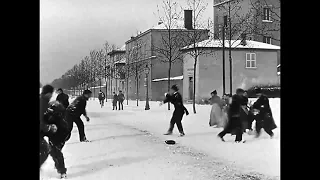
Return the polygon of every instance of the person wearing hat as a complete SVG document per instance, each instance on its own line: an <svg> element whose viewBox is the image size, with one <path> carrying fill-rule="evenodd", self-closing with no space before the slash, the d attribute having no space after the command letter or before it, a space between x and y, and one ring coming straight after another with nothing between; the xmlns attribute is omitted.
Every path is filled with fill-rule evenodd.
<svg viewBox="0 0 320 180"><path fill-rule="evenodd" d="M60 102L66 109L69 105L69 96L63 92L63 91L60 87L57 91L58 93L58 97L57 95L56 101Z"/></svg>
<svg viewBox="0 0 320 180"><path fill-rule="evenodd" d="M222 101L218 95L217 97L217 91L215 90L212 92L211 93L210 104L212 105L211 109L209 122L209 126L212 126L217 125L217 127L222 127L225 126L221 123L223 123L222 118L222 108L221 110L222 105Z"/></svg>
<svg viewBox="0 0 320 180"><path fill-rule="evenodd" d="M101 109L104 105L105 94L100 90L98 96L98 97L101 107Z"/></svg>
<svg viewBox="0 0 320 180"><path fill-rule="evenodd" d="M240 96L243 94L244 90L239 88L239 89L236 90L236 94L232 96L228 111L228 121L223 131L218 134L218 137L223 141L225 141L223 137L228 133L232 133L231 134L235 133L236 136L235 141L237 143L242 142L243 126L240 116L241 112L241 105L243 102L243 98Z"/></svg>
<svg viewBox="0 0 320 180"><path fill-rule="evenodd" d="M117 108L118 96L114 91L113 94L113 99L112 104L113 106L113 110L117 110Z"/></svg>
<svg viewBox="0 0 320 180"><path fill-rule="evenodd" d="M257 115L255 112L254 118L256 121L256 133L257 131L256 137L258 137L260 136L261 128L263 128L267 134L269 134L271 138L275 135L274 134L272 131L273 129L277 128L277 127L274 121L268 98L266 95L262 94L262 92L261 88L257 88L256 87L255 92L258 98L256 102L252 105L253 111L257 112Z"/></svg>
<svg viewBox="0 0 320 180"><path fill-rule="evenodd" d="M79 134L80 142L89 142L85 136L84 125L80 117L83 114L86 119L88 123L90 120L86 112L86 105L89 98L91 97L92 93L90 90L84 90L83 94L82 95L77 97L68 107L66 111L66 119L69 124L69 131L70 133L66 141L70 138L72 129L73 129L73 122L77 124Z"/></svg>
<svg viewBox="0 0 320 180"><path fill-rule="evenodd" d="M48 133L56 133L57 131L57 126L53 124L48 124L45 120L45 115L48 110L49 104L49 102L52 97L53 92L54 90L53 86L49 85L46 85L42 87L42 90L40 96L40 116L39 114L40 122L40 133L39 131L40 137L40 160L40 164L39 168L41 168L42 165L46 160L50 152L50 146L44 138Z"/></svg>
<svg viewBox="0 0 320 180"><path fill-rule="evenodd" d="M177 85L172 85L172 86L169 93L166 93L165 96L166 96L164 101L160 103L160 106L168 102L168 103L172 103L174 105L175 109L173 113L168 131L163 135L171 135L173 131L174 127L175 123L176 124L180 133L180 136L184 136L185 135L181 121L185 112L187 116L189 113L188 111L183 104L182 97L180 93L177 91L179 90Z"/></svg>
<svg viewBox="0 0 320 180"><path fill-rule="evenodd" d="M125 99L125 97L121 90L119 90L118 97L118 103L119 109L117 110L123 110L123 102Z"/></svg>

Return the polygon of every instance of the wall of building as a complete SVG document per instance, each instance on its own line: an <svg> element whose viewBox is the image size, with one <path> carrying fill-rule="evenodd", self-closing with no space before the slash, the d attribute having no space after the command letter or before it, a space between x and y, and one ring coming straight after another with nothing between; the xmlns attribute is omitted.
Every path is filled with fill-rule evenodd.
<svg viewBox="0 0 320 180"><path fill-rule="evenodd" d="M214 10L214 30L215 32L219 31L219 25L223 25L223 15L227 15L227 11L224 9L220 9L219 11L219 8L215 7ZM236 11L239 16L243 16L249 13L252 6L250 2L255 3L255 0L243 0L238 2L240 3L236 5L241 7L242 8ZM280 1L278 0L268 0L264 1L261 1L264 5L265 1L268 5L272 5L274 8L271 10L274 12L278 15L280 16L280 7ZM257 25L260 26L267 23L270 27L270 28L274 29L273 26L280 24L278 23L262 22L262 16L259 16L257 20ZM265 31L265 33L275 38L276 39L280 40L280 30L278 31ZM263 36L259 35L252 35L253 40L261 42L263 42ZM280 46L280 41L275 40L271 40L271 44L275 45ZM232 22L237 22L240 20L234 19L232 19ZM220 0L215 0L216 5ZM227 4L225 4L225 7L227 7ZM235 5L231 5L231 9L233 6ZM231 13L232 14L235 12Z"/></svg>
<svg viewBox="0 0 320 180"><path fill-rule="evenodd" d="M189 77L192 77L194 80L194 74L193 76L194 70L194 57L191 56L185 53L183 61L184 62L183 73L183 100L185 101L190 100L192 99L191 95L189 91ZM196 74L196 79L195 77L196 83L195 81L196 85L196 99L198 99L199 92L198 94L199 88L199 61L197 61ZM192 88L193 90L193 87Z"/></svg>
<svg viewBox="0 0 320 180"><path fill-rule="evenodd" d="M157 82L152 82L152 89L157 89L153 91L152 101L162 101L164 98L164 93L168 92L168 81L159 81ZM183 96L183 81L181 80L170 80L170 84L172 85L174 84L178 85L179 89L179 91Z"/></svg>
<svg viewBox="0 0 320 180"><path fill-rule="evenodd" d="M232 50L233 70L233 74L232 93L234 93L237 88L247 89L255 85L266 84L275 84L278 82L277 69L277 52L269 50ZM196 100L198 101L204 98L210 97L210 92L214 90L218 90L218 95L222 95L222 50L217 50L210 56L202 56L199 58L197 71L199 72L196 84L197 88L196 95ZM257 68L253 69L249 69L245 68L245 59L246 53L256 53L257 62ZM230 76L230 72L228 54L228 50L226 53L225 73L226 81L226 93L230 93ZM187 100L188 96L187 88L189 84L185 73L184 77L184 96ZM187 68L190 68L190 63L192 63L192 59L186 57L186 63L184 65L185 72Z"/></svg>

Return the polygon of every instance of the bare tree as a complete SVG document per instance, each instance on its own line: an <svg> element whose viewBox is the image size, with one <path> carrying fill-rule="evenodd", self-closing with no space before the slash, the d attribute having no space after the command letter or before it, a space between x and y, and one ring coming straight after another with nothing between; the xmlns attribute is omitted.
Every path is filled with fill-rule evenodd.
<svg viewBox="0 0 320 180"><path fill-rule="evenodd" d="M212 27L212 24L209 19L207 22L206 22L202 20L202 17L205 10L208 5L208 3L206 3L202 0L187 0L188 7L193 10L193 28L190 33L190 31L183 32L184 38L181 39L187 43L185 44L189 44L192 46L191 50L186 52L186 54L190 56L194 59L193 76L193 112L196 113L195 103L196 101L196 69L197 65L198 57L202 55L207 55L211 53L211 52L206 49L202 47L207 47L210 43L212 39L211 35L208 40L202 41L204 40L204 36L209 36L209 29L213 28ZM197 43L200 42L202 43Z"/></svg>
<svg viewBox="0 0 320 180"><path fill-rule="evenodd" d="M108 57L108 53L112 51L112 48L108 41L107 40L104 44L104 57L105 55L104 59L105 63L104 68L104 72L105 76L104 74L106 85L106 100L107 102L108 94L108 88L111 86L108 86L109 81L110 82L109 78L110 80L110 66L111 60L109 55ZM111 87L110 89L110 95L111 93Z"/></svg>
<svg viewBox="0 0 320 180"><path fill-rule="evenodd" d="M182 56L183 52L179 49L185 46L185 42L180 39L182 38L181 33L184 27L179 27L181 19L182 10L179 7L178 3L168 0L162 2L163 6L161 12L158 8L158 13L161 25L164 26L164 30L161 33L161 37L160 42L154 42L151 47L153 52L155 52L156 56L164 63L168 63L168 92L170 89L170 84L172 64L178 61L182 61ZM170 110L170 103L168 103L168 110Z"/></svg>
<svg viewBox="0 0 320 180"><path fill-rule="evenodd" d="M133 47L131 47L131 49L126 50L128 54L127 55L126 64L126 68L125 66L127 78L132 77L134 77L136 86L136 98L137 106L139 105L138 100L139 102L139 81L141 73L144 69L147 63L147 60L145 56L145 52L142 51L142 45L144 44L142 40L140 39L135 39L133 42Z"/></svg>

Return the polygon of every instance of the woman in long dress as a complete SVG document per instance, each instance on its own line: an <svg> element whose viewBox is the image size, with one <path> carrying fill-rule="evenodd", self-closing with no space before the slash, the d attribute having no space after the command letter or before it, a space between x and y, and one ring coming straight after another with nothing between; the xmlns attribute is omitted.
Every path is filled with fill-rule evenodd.
<svg viewBox="0 0 320 180"><path fill-rule="evenodd" d="M219 96L217 96L217 91L215 90L212 92L211 93L210 104L212 105L211 109L210 116L209 126L212 126L216 125L216 127L223 127L222 118L222 112L221 105L222 107L222 102Z"/></svg>

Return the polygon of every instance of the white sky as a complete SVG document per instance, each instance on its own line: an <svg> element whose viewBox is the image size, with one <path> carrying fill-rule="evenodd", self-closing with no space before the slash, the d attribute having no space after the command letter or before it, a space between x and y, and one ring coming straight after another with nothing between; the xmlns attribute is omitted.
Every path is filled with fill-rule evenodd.
<svg viewBox="0 0 320 180"><path fill-rule="evenodd" d="M74 65L81 61L84 56L89 55L90 50L101 48L106 40L121 47L132 35L136 35L136 32L145 30L157 24L158 20L157 15L157 5L162 6L162 0L40 0L40 80L43 84L48 83L59 77ZM204 17L212 17L212 0L204 0L209 3ZM183 5L186 0L176 0Z"/></svg>

